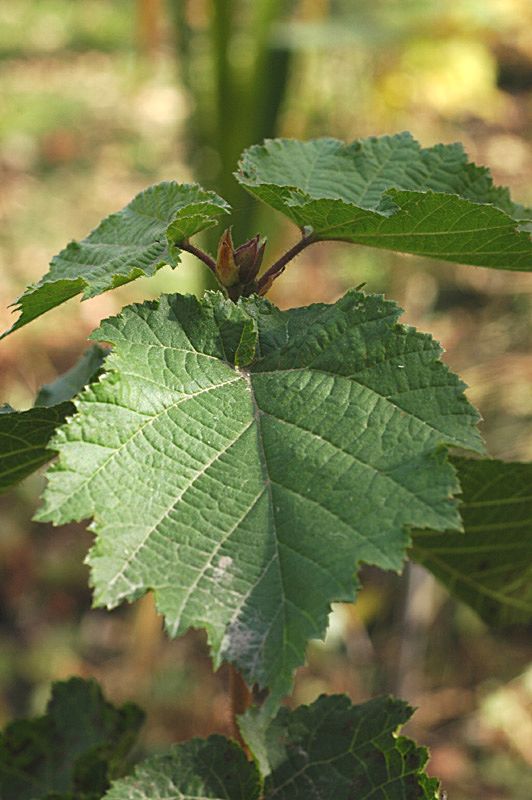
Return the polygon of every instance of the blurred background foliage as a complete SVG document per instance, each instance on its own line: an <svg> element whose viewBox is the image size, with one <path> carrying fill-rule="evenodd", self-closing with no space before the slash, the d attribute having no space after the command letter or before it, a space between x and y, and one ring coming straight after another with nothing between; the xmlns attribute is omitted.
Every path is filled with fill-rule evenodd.
<svg viewBox="0 0 532 800"><path fill-rule="evenodd" d="M0 0L0 324L9 327L8 303L45 272L50 257L70 239L83 237L104 215L121 207L141 188L160 179L199 180L231 200L236 241L259 230L268 234L270 258L295 241L297 232L259 207L231 180L241 148L268 136L353 138L408 129L425 145L461 140L475 162L491 165L496 181L510 186L517 201L532 202L532 4L525 0L267 0ZM532 795L532 650L530 629L493 633L416 568L401 577L367 571L359 603L335 608L326 642L309 645L309 664L299 671L293 703L308 702L321 692L347 691L356 702L378 692L396 691L420 707L408 731L433 749L431 766L454 800L529 800ZM133 698L149 711L142 747L154 751L175 739L229 729L225 670L213 676L203 635L193 632L177 642L166 642L150 598L111 613L92 609L83 559L92 537L79 525L56 530L29 522L43 479L36 475L0 500L0 721L43 710L51 680L74 674L95 675L115 702ZM483 432L494 457L532 460L532 275L457 266L330 243L307 250L276 285L271 297L282 307L335 299L348 287L365 281L369 291L383 291L403 304L407 321L433 333L445 345L447 363L464 377L484 417ZM88 332L125 303L169 291L201 291L209 282L203 266L185 257L183 265L81 304L74 300L0 343L0 399L20 409L30 405L38 387L70 367L84 348Z"/></svg>

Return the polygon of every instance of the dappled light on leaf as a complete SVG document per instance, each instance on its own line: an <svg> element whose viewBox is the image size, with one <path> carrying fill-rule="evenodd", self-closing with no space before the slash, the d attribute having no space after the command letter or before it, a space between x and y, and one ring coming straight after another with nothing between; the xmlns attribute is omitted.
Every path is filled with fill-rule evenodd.
<svg viewBox="0 0 532 800"><path fill-rule="evenodd" d="M172 637L192 627L206 627L216 664L225 658L237 666L249 682L269 686L277 699L289 690L293 669L303 661L307 640L324 635L330 601L354 599L356 568L361 561L399 571L409 542L407 526L460 530L460 519L453 495L459 488L443 446L483 449L476 427L477 414L463 396L463 385L439 360L440 348L430 337L396 323L400 309L379 297L352 291L335 304L283 311L256 297L234 303L213 292L202 300L178 295L127 308L117 317L107 319L93 337L113 344L113 351L106 361L107 374L77 399L78 415L52 440L61 457L51 470L40 519L60 523L94 517L97 540L89 556L96 603L112 606L152 589Z"/></svg>

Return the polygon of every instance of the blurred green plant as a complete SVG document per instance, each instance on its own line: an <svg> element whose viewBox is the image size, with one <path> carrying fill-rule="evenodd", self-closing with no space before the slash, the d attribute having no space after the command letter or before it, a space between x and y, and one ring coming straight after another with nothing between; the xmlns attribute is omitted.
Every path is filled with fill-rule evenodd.
<svg viewBox="0 0 532 800"><path fill-rule="evenodd" d="M19 0L15 3L0 2L0 58L10 58L17 55L45 55L67 48L80 51L93 49L103 51L111 51L130 48L134 37L134 17L131 13L131 0L116 0L112 3L106 3L99 0L86 0L82 3L76 3L69 0Z"/></svg>
<svg viewBox="0 0 532 800"><path fill-rule="evenodd" d="M252 3L242 0L211 0L206 5L204 18L194 18L194 3L171 0L170 5L175 33L176 51L182 80L189 93L192 108L188 123L188 148L191 163L198 180L207 187L215 186L238 212L234 219L233 232L237 242L252 236L255 224L253 198L241 190L232 178L232 171L241 152L252 143L277 135L281 108L287 90L293 51L279 39L279 30L293 12L297 0L256 0Z"/></svg>

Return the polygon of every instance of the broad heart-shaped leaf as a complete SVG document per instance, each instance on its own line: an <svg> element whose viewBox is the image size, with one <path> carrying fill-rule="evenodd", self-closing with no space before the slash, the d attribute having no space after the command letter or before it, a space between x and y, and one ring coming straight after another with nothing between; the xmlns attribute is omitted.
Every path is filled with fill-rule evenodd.
<svg viewBox="0 0 532 800"><path fill-rule="evenodd" d="M506 463L494 460L471 460L456 458L453 462L458 471L463 493L461 509L465 534L441 533L420 530L414 534L411 556L434 574L451 592L470 606L490 625L503 625L527 622L532 619L532 463Z"/></svg>
<svg viewBox="0 0 532 800"><path fill-rule="evenodd" d="M117 710L105 700L96 682L73 678L67 681L54 684L45 716L31 720L19 720L10 724L0 736L0 797L4 800L44 800L52 797L56 800L99 800L108 787L111 780L122 775L143 718L142 711L130 703Z"/></svg>
<svg viewBox="0 0 532 800"><path fill-rule="evenodd" d="M180 184L172 181L159 183L141 192L122 210L107 217L82 242L72 242L52 259L49 272L36 284L29 287L17 301L17 308L21 313L16 322L3 336L21 327L42 314L80 293L87 299L143 276L151 276L164 265L176 266L179 262L178 244L190 236L215 224L218 217L230 210L228 204L213 192L209 192L194 184Z"/></svg>
<svg viewBox="0 0 532 800"><path fill-rule="evenodd" d="M172 637L192 627L206 627L215 659L234 662L249 682L270 687L277 698L289 690L293 668L302 662L307 640L324 634L330 601L354 599L356 566L362 561L388 569L400 570L409 540L406 526L460 529L460 518L453 495L459 487L443 445L483 449L475 425L477 415L462 394L463 385L438 359L440 347L428 336L396 323L400 309L379 297L351 291L334 305L315 305L283 312L256 296L234 304L217 293L208 293L203 301L177 295L125 309L120 316L105 321L93 337L113 344L114 350L106 360L107 375L80 396L77 416L53 438L61 459L50 469L44 507L37 518L58 523L93 517L97 540L89 558L96 603L112 606L152 589Z"/></svg>
<svg viewBox="0 0 532 800"><path fill-rule="evenodd" d="M287 216L315 240L340 240L460 263L511 270L532 270L532 245L530 234L518 223L531 218L531 211L511 202L507 189L493 186L489 170L470 164L460 144L440 145L423 150L408 132L396 135L360 140L348 145L334 139L321 139L304 142L292 140L270 140L244 151L236 177L247 190Z"/></svg>
<svg viewBox="0 0 532 800"><path fill-rule="evenodd" d="M42 387L37 396L35 407L19 413L7 405L0 408L0 494L36 470L52 458L54 454L48 447L49 441L56 430L75 409L72 403L67 402L96 376L107 352L97 345L92 345L84 354L76 365L52 383Z"/></svg>
<svg viewBox="0 0 532 800"><path fill-rule="evenodd" d="M180 800L259 800L313 800L437 800L438 782L423 772L428 753L409 739L394 735L397 729L409 719L412 711L404 702L389 698L379 698L354 707L345 696L323 696L310 706L301 707L293 711L283 708L266 732L264 748L268 754L269 772L261 788L256 766L245 758L239 747L218 736L210 737L207 741L196 740L174 747L170 753L149 759L137 767L134 775L116 782L105 796L105 800Z"/></svg>

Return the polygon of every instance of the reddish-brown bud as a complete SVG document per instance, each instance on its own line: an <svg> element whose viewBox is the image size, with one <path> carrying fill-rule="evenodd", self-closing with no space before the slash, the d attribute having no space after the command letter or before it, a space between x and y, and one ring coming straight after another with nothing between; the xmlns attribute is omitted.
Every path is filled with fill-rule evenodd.
<svg viewBox="0 0 532 800"><path fill-rule="evenodd" d="M234 252L234 261L239 271L240 281L244 285L252 282L255 278L261 266L266 244L266 239L261 240L258 234L238 247Z"/></svg>

